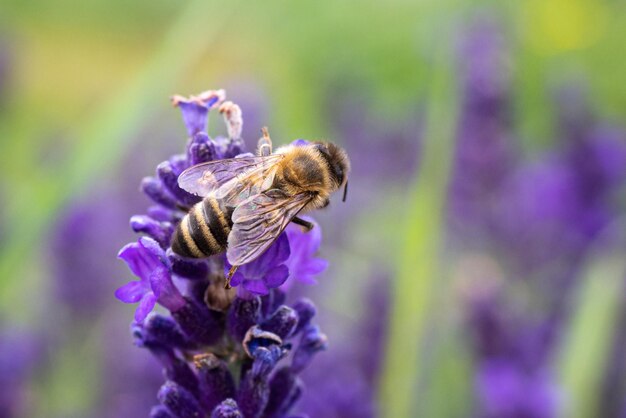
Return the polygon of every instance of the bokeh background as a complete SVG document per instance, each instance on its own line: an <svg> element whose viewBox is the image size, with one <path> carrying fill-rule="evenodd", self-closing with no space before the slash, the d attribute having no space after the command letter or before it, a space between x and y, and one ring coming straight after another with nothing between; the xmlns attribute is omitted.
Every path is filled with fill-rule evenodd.
<svg viewBox="0 0 626 418"><path fill-rule="evenodd" d="M267 124L277 145L299 138L329 138L347 148L353 164L348 203L336 198L328 209L315 215L325 233L320 255L331 263L316 286L294 285L291 292L313 298L331 346L304 375L308 388L297 409L315 417L622 417L626 412L626 220L626 6L617 0L537 0L498 2L468 0L244 2L176 1L2 1L0 11L0 417L146 417L162 380L158 365L147 352L133 346L128 327L134 309L116 300L112 293L132 276L115 254L134 237L127 220L149 204L137 186L164 158L183 149L186 138L178 110L171 108L168 97L222 87L244 111L244 138L253 149L260 127ZM221 119L214 117L208 130L213 134L225 133Z"/></svg>

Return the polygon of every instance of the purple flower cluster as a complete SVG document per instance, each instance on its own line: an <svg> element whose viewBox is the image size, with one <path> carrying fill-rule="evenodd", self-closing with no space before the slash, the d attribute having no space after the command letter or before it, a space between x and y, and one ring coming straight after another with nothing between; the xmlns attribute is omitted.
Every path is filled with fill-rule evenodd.
<svg viewBox="0 0 626 418"><path fill-rule="evenodd" d="M308 366L315 353L326 348L326 336L311 322L316 310L311 300L301 299L290 305L285 304L285 287L290 277L312 284L315 276L326 268L326 261L314 257L321 242L321 234L317 225L310 234L291 225L261 257L240 267L232 279L233 289L224 289L224 270L229 267L223 255L201 260L184 259L174 254L169 246L172 233L188 207L201 200L178 187L177 178L189 166L217 159L235 158L243 153L241 109L231 102L225 102L224 90L206 92L189 98L174 96L173 103L181 109L189 137L186 154L174 156L157 167L157 176L143 179L141 186L144 193L155 203L146 214L131 217L131 228L143 236L121 249L119 256L139 279L123 286L116 291L116 296L125 303L138 303L132 330L137 345L147 349L162 363L166 380L158 394L159 404L152 409L151 417L287 417L303 390L299 374ZM210 139L206 132L209 110L219 108L227 124L228 138ZM157 304L167 309L172 316L151 312Z"/></svg>
<svg viewBox="0 0 626 418"><path fill-rule="evenodd" d="M170 317L153 313L142 323L134 323L132 327L137 345L148 349L163 365L166 381L157 394L160 405L153 407L151 417L286 417L302 393L303 386L298 375L309 365L315 353L326 348L326 338L311 321L315 313L315 306L307 299L301 299L291 306L285 305L285 293L279 289L273 289L264 297L255 296L249 299L235 298L225 312L210 309L191 299L185 308L177 311ZM280 366L279 361L285 357L289 360ZM294 348L289 340L296 342Z"/></svg>
<svg viewBox="0 0 626 418"><path fill-rule="evenodd" d="M495 25L484 22L468 32L463 46L464 104L460 122L455 171L450 192L451 239L464 249L488 254L491 260L498 259L499 280L480 290L494 269L464 269L483 276L473 281L473 290L467 299L468 325L473 337L477 366L475 381L480 415L487 417L553 417L558 415L561 397L552 377L554 355L571 308L570 304L585 257L593 246L610 244L610 226L623 212L618 196L626 185L626 132L597 121L577 89L566 89L559 102L560 117L557 125L561 137L555 148L527 161L520 157L511 140L515 135L509 120L508 110L511 102L506 54L501 33ZM515 280L535 296L531 305L520 292L511 292L509 287Z"/></svg>

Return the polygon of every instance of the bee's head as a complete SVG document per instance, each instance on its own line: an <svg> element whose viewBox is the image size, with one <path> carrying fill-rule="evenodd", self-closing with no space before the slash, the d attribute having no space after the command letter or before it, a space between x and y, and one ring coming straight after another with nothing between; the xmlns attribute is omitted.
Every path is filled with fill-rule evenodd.
<svg viewBox="0 0 626 418"><path fill-rule="evenodd" d="M348 174L350 169L350 162L346 153L341 147L329 142L317 142L313 144L328 165L332 179L336 186L335 190L344 187L347 189ZM345 191L344 193L344 201L345 199Z"/></svg>

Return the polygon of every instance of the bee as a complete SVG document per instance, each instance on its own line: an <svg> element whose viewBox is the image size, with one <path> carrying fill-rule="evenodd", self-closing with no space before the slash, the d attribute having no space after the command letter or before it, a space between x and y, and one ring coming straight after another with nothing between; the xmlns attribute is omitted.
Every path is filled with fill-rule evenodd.
<svg viewBox="0 0 626 418"><path fill-rule="evenodd" d="M317 142L283 146L272 152L272 143L267 128L263 128L258 145L258 155L254 156L212 161L188 168L178 178L178 185L187 192L203 197L202 201L193 206L178 225L173 236L171 246L173 251L180 256L195 258L204 258L225 252L228 260L232 267L226 279L226 288L230 288L230 279L238 267L256 259L268 249L290 222L300 225L308 231L313 227L311 223L299 218L299 214L326 207L330 203L330 194L344 187L343 201L346 197L350 164L346 151L331 142Z"/></svg>

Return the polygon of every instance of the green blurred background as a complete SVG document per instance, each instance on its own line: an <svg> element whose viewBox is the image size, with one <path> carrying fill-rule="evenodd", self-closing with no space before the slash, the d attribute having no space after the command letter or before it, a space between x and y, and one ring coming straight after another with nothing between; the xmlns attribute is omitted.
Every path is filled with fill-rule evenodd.
<svg viewBox="0 0 626 418"><path fill-rule="evenodd" d="M435 284L419 279L438 276L437 266L420 267L419 261L437 254L440 239L441 209L458 109L454 55L460 34L474 18L487 15L501 23L511 55L514 121L523 150L530 156L553 145L555 112L550 90L566 80L583 83L595 110L608 120L626 121L626 6L617 0L437 1L277 1L255 2L167 1L3 1L0 7L0 163L3 171L0 186L0 325L39 330L51 321L72 329L65 344L57 342L29 381L31 405L22 416L88 416L98 399L102 334L93 327L114 311L120 312L118 324L123 339L133 310L113 300L95 316L78 318L55 302L50 236L61 214L75 202L97 200L99 192L119 188L134 191L143 175L150 175L156 164L184 147L184 127L167 100L172 93L188 94L223 86L233 101L241 102L246 120L245 100L253 102L259 123L269 125L276 144L299 138L329 138L360 150L347 149L350 154L367 153L375 141L384 146L386 138L342 138L327 118L336 99L351 100L364 109L369 121L384 127L419 118L424 120L424 133L415 132L415 142L423 135L421 174L407 169L394 180L367 188L368 206L341 228L349 236L337 245L325 241L334 279L316 302L322 309L353 321L359 318L360 278L375 268L386 272L414 300L395 300L389 329L390 353L380 395L384 405L399 405L397 412L382 416L404 416L411 391L390 389L397 379L414 381L421 364L402 355L420 344L407 338L397 343L397 335L426 327L425 309L434 323L445 325L458 313L456 308L428 305L438 291ZM463 416L464 406L447 408L443 389L437 395L423 395L440 411L422 416ZM453 378L442 377L444 387L467 376L469 367L453 347L451 357L462 364L444 364ZM111 277L111 290L130 277L112 252L100 255L119 268L117 277ZM253 145L258 125L249 127L248 145ZM319 218L333 226L333 208ZM213 132L225 131L217 118L210 127ZM445 348L462 338L452 331ZM462 399L468 388L455 388ZM133 239L131 231L121 241Z"/></svg>

